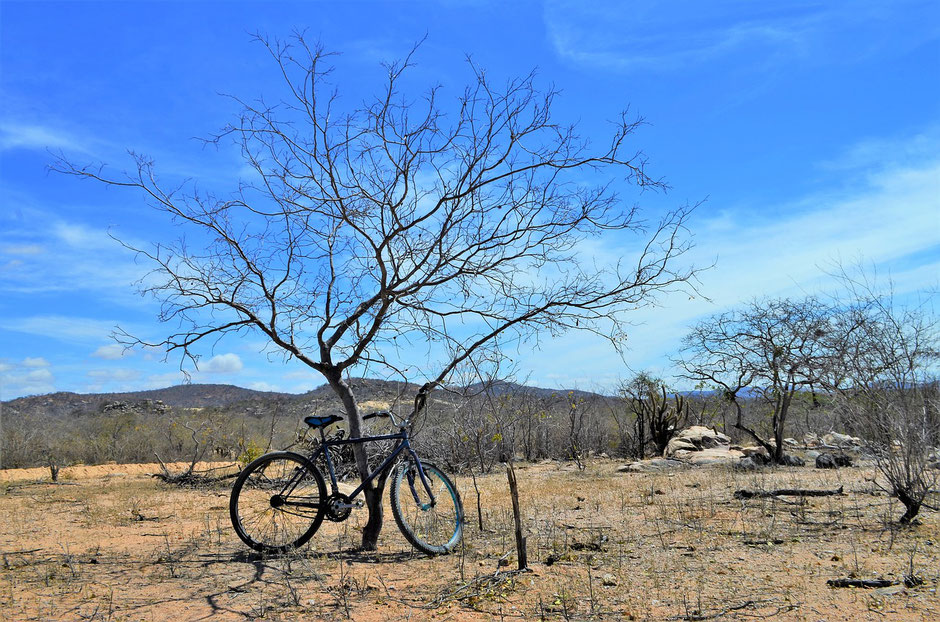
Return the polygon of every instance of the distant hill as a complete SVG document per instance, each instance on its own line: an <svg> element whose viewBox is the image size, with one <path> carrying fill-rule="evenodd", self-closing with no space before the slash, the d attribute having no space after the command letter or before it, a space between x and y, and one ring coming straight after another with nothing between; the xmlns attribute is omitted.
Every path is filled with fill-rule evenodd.
<svg viewBox="0 0 940 622"><path fill-rule="evenodd" d="M62 416L84 412L92 412L102 410L106 404L117 402L133 403L146 402L160 402L170 407L189 408L223 407L242 402L253 401L265 401L278 398L293 398L298 397L290 394L255 391L231 385L201 384L192 384L145 391L117 393L83 394L63 392L19 398L2 403L5 409L14 412L35 412L40 411L47 415Z"/></svg>
<svg viewBox="0 0 940 622"><path fill-rule="evenodd" d="M165 388L145 391L108 394L103 394L109 399L125 401L150 399L161 401L170 406L190 408L213 407L221 407L240 402L259 399L286 398L295 398L297 394L257 391L232 385L220 384L185 384Z"/></svg>
<svg viewBox="0 0 940 622"><path fill-rule="evenodd" d="M493 395L514 395L527 394L539 398L548 398L566 395L570 393L575 397L587 399L599 397L605 397L599 393L575 389L550 389L503 381L497 381L489 383L488 387L482 383L476 383L467 388L469 392L482 392L484 388L488 388Z"/></svg>
<svg viewBox="0 0 940 622"><path fill-rule="evenodd" d="M256 391L232 385L218 384L187 384L152 390L116 393L84 394L63 392L19 398L2 403L6 413L41 414L55 416L70 416L106 410L116 403L123 403L149 409L155 404L176 408L241 408L261 407L277 401L286 404L290 411L300 412L317 408L341 407L331 388L325 384L303 394ZM419 388L416 384L364 378L350 380L360 402L400 403L403 409L410 405ZM540 398L566 395L570 390L538 388L509 382L497 382L490 388L496 395L527 394ZM431 399L451 401L453 395L445 391L435 391ZM587 399L604 396L584 391L572 390L576 396ZM482 392L482 384L469 386L466 392L471 394Z"/></svg>

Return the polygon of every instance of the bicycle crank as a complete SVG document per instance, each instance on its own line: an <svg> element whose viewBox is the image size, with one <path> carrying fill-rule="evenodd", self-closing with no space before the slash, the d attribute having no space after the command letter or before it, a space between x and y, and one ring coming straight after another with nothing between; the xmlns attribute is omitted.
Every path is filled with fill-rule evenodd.
<svg viewBox="0 0 940 622"><path fill-rule="evenodd" d="M348 518L353 508L360 508L364 506L362 500L352 501L347 495L340 493L334 493L325 498L324 505L326 512L326 516L330 521L337 522L342 522Z"/></svg>

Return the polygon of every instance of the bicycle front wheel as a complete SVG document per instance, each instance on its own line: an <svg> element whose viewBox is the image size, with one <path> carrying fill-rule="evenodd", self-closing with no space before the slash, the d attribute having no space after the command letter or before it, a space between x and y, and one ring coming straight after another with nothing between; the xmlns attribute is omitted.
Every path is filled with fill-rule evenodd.
<svg viewBox="0 0 940 622"><path fill-rule="evenodd" d="M233 526L240 539L254 550L267 553L284 552L303 545L313 536L323 521L323 500L327 497L325 482L319 470L303 456L289 452L274 452L262 456L249 464L236 479L230 498L230 514Z"/></svg>
<svg viewBox="0 0 940 622"><path fill-rule="evenodd" d="M429 486L425 487L418 470L418 464L411 459L401 461L393 473L390 492L391 510L398 527L407 540L417 549L429 555L437 555L451 553L462 537L463 509L457 489L445 473L432 464L422 462L421 466ZM433 497L428 495L428 487Z"/></svg>

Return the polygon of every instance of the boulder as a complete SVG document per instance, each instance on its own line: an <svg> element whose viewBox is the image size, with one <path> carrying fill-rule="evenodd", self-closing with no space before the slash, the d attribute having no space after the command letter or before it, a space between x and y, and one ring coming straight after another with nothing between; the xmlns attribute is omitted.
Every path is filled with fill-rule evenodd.
<svg viewBox="0 0 940 622"><path fill-rule="evenodd" d="M789 454L784 454L781 458L780 464L783 466L790 466L801 467L806 465L805 460L797 456Z"/></svg>
<svg viewBox="0 0 940 622"><path fill-rule="evenodd" d="M688 466L685 462L679 460L667 458L655 458L651 459L638 461L622 466L617 469L618 472L660 472L674 470L684 468Z"/></svg>
<svg viewBox="0 0 940 622"><path fill-rule="evenodd" d="M694 451L707 449L726 448L730 447L731 439L725 435L703 426L692 426L681 431L669 442L664 453L665 458L673 456L679 451Z"/></svg>
<svg viewBox="0 0 940 622"><path fill-rule="evenodd" d="M813 433L806 433L803 437L803 442L804 446L809 447L818 447L821 443L821 439L817 434Z"/></svg>
<svg viewBox="0 0 940 622"><path fill-rule="evenodd" d="M756 463L756 464L763 465L769 464L770 460L769 454L765 448L760 446L749 446L741 449L742 454Z"/></svg>
<svg viewBox="0 0 940 622"><path fill-rule="evenodd" d="M846 447L861 447L861 439L844 434L834 432L830 432L822 437L822 442L827 445L845 448Z"/></svg>
<svg viewBox="0 0 940 622"><path fill-rule="evenodd" d="M697 452L691 452L684 458L691 464L695 466L732 465L738 462L744 457L741 452L727 448L717 447L702 450Z"/></svg>
<svg viewBox="0 0 940 622"><path fill-rule="evenodd" d="M733 468L737 470L749 471L756 470L760 469L763 465L763 463L759 463L755 461L752 457L742 457L738 462L733 465Z"/></svg>
<svg viewBox="0 0 940 622"><path fill-rule="evenodd" d="M690 441L687 441L683 439L673 438L667 445L664 455L669 456L673 455L679 451L698 451L700 448Z"/></svg>
<svg viewBox="0 0 940 622"><path fill-rule="evenodd" d="M851 457L843 453L824 453L816 457L816 468L825 469L835 469L841 467L848 467L852 466L852 461Z"/></svg>
<svg viewBox="0 0 940 622"><path fill-rule="evenodd" d="M784 438L783 440L783 444L792 447L800 446L797 440L793 438Z"/></svg>

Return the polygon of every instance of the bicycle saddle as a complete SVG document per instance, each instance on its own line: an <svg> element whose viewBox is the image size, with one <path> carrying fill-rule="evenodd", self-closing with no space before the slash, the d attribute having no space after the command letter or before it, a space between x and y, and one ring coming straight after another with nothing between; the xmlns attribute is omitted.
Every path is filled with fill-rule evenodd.
<svg viewBox="0 0 940 622"><path fill-rule="evenodd" d="M324 427L336 422L344 420L342 416L333 414L326 416L309 416L304 418L304 422L313 428Z"/></svg>

